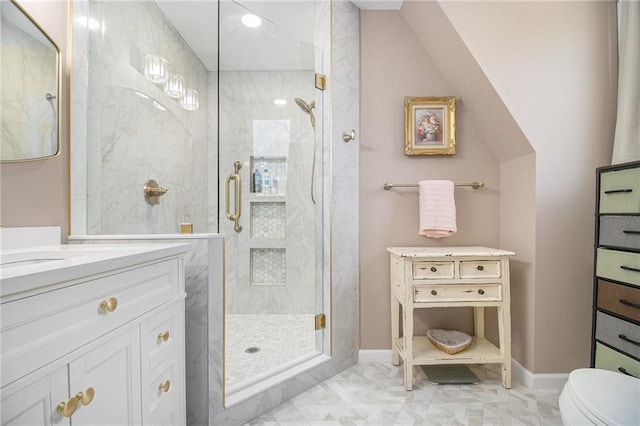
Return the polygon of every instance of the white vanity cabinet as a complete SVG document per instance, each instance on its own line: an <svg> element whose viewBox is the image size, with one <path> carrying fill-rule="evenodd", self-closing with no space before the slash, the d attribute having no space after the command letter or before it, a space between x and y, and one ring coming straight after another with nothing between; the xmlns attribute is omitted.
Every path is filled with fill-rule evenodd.
<svg viewBox="0 0 640 426"><path fill-rule="evenodd" d="M1 333L2 425L94 425L185 424L184 341L184 269L183 256L187 245L151 245L137 249L122 245L123 252L119 256L117 248L84 263L77 258L58 268L47 271L44 264L38 274L48 275L53 279L46 285L26 286L24 291L15 291L22 276L2 278ZM43 283L46 279L35 274L32 281ZM106 246L102 245L95 249L104 251ZM82 250L92 250L87 246L82 246Z"/></svg>

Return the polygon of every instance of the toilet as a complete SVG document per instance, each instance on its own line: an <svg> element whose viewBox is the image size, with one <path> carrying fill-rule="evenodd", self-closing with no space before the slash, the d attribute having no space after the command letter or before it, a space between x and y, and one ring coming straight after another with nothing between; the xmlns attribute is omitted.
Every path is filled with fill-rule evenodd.
<svg viewBox="0 0 640 426"><path fill-rule="evenodd" d="M640 425L640 379L634 377L611 371L589 368L585 368L572 371L559 397L559 407L564 425Z"/></svg>

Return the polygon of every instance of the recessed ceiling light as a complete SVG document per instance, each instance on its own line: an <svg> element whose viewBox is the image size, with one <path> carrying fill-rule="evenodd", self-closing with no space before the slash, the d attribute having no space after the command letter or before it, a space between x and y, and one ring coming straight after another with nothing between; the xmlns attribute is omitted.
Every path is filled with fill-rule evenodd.
<svg viewBox="0 0 640 426"><path fill-rule="evenodd" d="M260 26L261 26L262 22L261 18L253 14L247 14L242 16L241 20L244 25L250 28L256 28Z"/></svg>
<svg viewBox="0 0 640 426"><path fill-rule="evenodd" d="M274 102L275 106L276 105L282 106L287 104L287 101L284 99L275 99Z"/></svg>

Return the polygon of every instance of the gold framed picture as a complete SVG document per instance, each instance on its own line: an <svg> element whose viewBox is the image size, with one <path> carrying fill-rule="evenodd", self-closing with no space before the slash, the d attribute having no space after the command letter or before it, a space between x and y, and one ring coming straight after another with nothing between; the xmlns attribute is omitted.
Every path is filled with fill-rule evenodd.
<svg viewBox="0 0 640 426"><path fill-rule="evenodd" d="M405 97L405 155L409 156L418 155L455 155L455 97Z"/></svg>

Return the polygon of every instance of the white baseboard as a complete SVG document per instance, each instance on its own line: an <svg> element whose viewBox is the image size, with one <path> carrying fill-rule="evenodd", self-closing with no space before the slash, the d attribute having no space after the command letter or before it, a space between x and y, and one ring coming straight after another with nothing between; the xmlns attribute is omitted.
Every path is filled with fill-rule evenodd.
<svg viewBox="0 0 640 426"><path fill-rule="evenodd" d="M550 389L561 390L568 378L568 373L554 374L534 374L528 370L516 361L512 359L512 380L522 384L531 389L536 390L541 390ZM388 350L359 350L359 362L392 362L392 352L389 348Z"/></svg>

